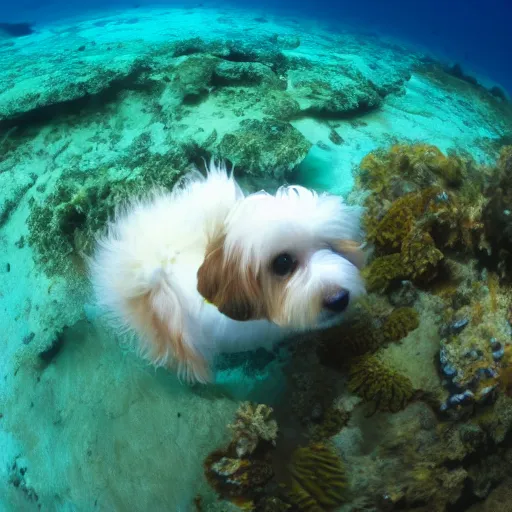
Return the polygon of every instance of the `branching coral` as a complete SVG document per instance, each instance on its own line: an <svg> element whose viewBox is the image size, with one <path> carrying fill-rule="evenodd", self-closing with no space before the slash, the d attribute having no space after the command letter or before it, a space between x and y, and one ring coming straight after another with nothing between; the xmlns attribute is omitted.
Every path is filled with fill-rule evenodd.
<svg viewBox="0 0 512 512"><path fill-rule="evenodd" d="M227 426L233 431L233 441L238 458L252 454L261 440L271 443L275 445L278 433L278 426L276 421L270 418L274 409L264 404L255 404L248 402L243 402L240 406L237 412L235 422Z"/></svg>
<svg viewBox="0 0 512 512"><path fill-rule="evenodd" d="M209 484L222 496L231 500L238 504L249 505L255 500L264 496L264 486L273 478L274 474L269 449L275 445L278 429L276 421L270 418L273 409L266 405L243 402L236 413L235 423L228 425L233 434L231 444L224 450L216 450L207 457L204 463L204 471Z"/></svg>
<svg viewBox="0 0 512 512"><path fill-rule="evenodd" d="M392 369L386 366L374 356L364 356L354 360L350 368L349 390L358 394L367 402L374 402L376 410L393 412L397 412L405 407L412 398L414 393L413 387L411 382L407 377Z"/></svg>

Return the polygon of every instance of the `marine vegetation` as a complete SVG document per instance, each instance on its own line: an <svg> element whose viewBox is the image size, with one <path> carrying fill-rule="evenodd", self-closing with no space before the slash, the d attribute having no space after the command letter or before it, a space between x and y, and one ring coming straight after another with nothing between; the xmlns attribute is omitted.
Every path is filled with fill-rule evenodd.
<svg viewBox="0 0 512 512"><path fill-rule="evenodd" d="M489 186L489 200L483 212L483 221L485 228L486 241L492 250L484 259L487 266L498 273L500 278L510 282L512 264L512 146L504 146L501 151L496 168L496 173Z"/></svg>
<svg viewBox="0 0 512 512"><path fill-rule="evenodd" d="M398 342L419 326L419 315L415 309L408 307L395 308L389 315L381 317L373 312L373 318L368 312L360 313L356 318L341 325L328 329L320 334L320 342L317 353L321 363L336 370L341 370L349 364L352 358L375 352L380 348L392 342Z"/></svg>
<svg viewBox="0 0 512 512"><path fill-rule="evenodd" d="M382 328L382 334L385 340L389 342L392 341L399 341L407 336L409 332L415 330L419 325L419 315L415 309L407 307L396 308L385 321Z"/></svg>

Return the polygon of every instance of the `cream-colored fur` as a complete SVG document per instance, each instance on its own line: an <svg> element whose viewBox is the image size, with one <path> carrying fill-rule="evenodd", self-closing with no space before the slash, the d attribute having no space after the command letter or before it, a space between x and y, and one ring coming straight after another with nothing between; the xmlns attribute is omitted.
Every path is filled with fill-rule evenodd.
<svg viewBox="0 0 512 512"><path fill-rule="evenodd" d="M296 330L322 327L339 320L340 316L322 310L323 297L341 287L350 291L351 300L365 292L358 270L359 212L343 204L340 198L327 195L320 196L302 187L284 187L274 196L263 192L246 196L224 167L211 163L205 178L198 172L191 173L171 192L156 192L146 198L136 200L118 212L99 242L90 264L91 277L98 301L121 328L137 335L141 352L155 364L176 368L181 378L190 382L207 382L211 380L210 361L219 352L251 350L259 346L269 346ZM285 278L272 274L271 260L283 250L297 256L297 270ZM211 305L198 291L198 274L202 288L219 302ZM239 320L243 308L245 316Z"/></svg>

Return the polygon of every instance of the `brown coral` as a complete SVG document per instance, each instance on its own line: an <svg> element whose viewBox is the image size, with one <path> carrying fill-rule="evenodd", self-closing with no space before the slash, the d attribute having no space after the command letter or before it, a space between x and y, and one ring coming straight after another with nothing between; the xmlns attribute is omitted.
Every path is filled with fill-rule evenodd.
<svg viewBox="0 0 512 512"><path fill-rule="evenodd" d="M392 313L386 320L383 326L383 335L386 341L398 341L407 336L409 332L419 327L419 315L415 309L407 307L403 307L395 310Z"/></svg>
<svg viewBox="0 0 512 512"><path fill-rule="evenodd" d="M386 290L390 284L399 279L407 279L407 271L402 263L401 254L392 254L375 258L362 272L368 291L382 292Z"/></svg>
<svg viewBox="0 0 512 512"><path fill-rule="evenodd" d="M414 393L413 387L411 382L407 377L392 369L386 366L374 356L363 356L353 362L350 369L349 386L350 391L357 393L367 402L373 402L375 405L375 410L397 412L405 407L412 398Z"/></svg>
<svg viewBox="0 0 512 512"><path fill-rule="evenodd" d="M292 501L302 510L309 512L322 512L341 505L344 501L347 484L344 469L338 456L324 444L314 443L308 446L297 448L294 452L289 467L292 478L291 491L289 495Z"/></svg>
<svg viewBox="0 0 512 512"><path fill-rule="evenodd" d="M241 503L250 501L263 493L263 487L273 478L274 474L270 460L268 458L256 459L230 457L222 450L211 453L206 459L204 465L206 478L211 486L224 498L238 498L237 502Z"/></svg>

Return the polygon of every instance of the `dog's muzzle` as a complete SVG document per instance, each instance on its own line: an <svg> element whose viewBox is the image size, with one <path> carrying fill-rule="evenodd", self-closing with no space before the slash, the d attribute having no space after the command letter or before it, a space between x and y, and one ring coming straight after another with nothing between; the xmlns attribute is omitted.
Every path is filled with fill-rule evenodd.
<svg viewBox="0 0 512 512"><path fill-rule="evenodd" d="M350 294L348 290L342 289L325 299L323 304L324 308L334 313L341 313L346 310L349 304L350 298Z"/></svg>

